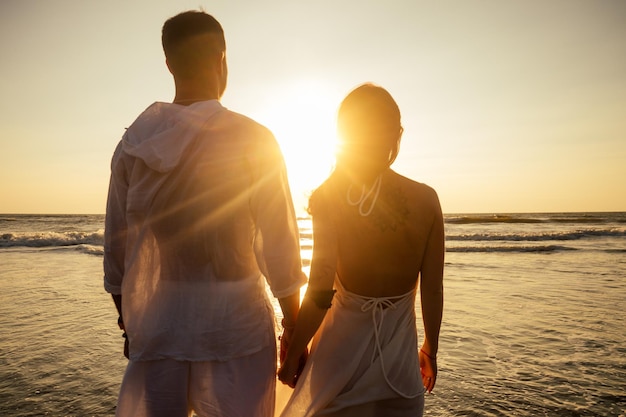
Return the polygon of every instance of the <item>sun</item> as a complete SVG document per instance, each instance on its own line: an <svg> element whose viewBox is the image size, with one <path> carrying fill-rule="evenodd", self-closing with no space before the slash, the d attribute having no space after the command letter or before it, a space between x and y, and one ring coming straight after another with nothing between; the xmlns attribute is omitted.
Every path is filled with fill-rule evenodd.
<svg viewBox="0 0 626 417"><path fill-rule="evenodd" d="M309 194L327 178L333 167L336 142L336 131L335 127L336 111L339 103L331 92L318 83L309 81L287 82L282 89L273 94L272 102L265 107L258 119L273 132L280 146L286 162L289 180L297 212L305 210Z"/></svg>

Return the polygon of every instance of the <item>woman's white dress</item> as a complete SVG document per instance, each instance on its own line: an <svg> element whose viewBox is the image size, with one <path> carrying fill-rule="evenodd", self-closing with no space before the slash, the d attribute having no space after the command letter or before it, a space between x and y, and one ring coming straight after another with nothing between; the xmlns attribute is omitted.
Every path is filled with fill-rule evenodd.
<svg viewBox="0 0 626 417"><path fill-rule="evenodd" d="M332 305L314 339L309 358L292 395L280 417L298 417L330 415L346 408L377 403L377 415L393 416L395 412L400 415L422 416L424 389L420 375L415 308L415 289L401 296L376 298L362 296L346 290L341 284L340 279L335 280L336 291ZM381 403L392 406L388 410L380 410Z"/></svg>

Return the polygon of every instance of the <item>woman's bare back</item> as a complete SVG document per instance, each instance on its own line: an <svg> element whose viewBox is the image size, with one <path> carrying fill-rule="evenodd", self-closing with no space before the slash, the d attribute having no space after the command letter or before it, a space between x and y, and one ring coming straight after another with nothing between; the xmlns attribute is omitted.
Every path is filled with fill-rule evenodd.
<svg viewBox="0 0 626 417"><path fill-rule="evenodd" d="M411 180L388 169L382 175L379 194L376 199L371 198L365 205L369 211L368 203L373 202L374 206L368 215L361 215L358 208L348 203L347 198L340 192L324 193L335 198L328 199L326 204L335 205L334 225L337 238L337 275L346 289L360 295L376 297L401 295L413 289L416 285L423 261L431 228L439 211L439 204L435 192L428 186Z"/></svg>

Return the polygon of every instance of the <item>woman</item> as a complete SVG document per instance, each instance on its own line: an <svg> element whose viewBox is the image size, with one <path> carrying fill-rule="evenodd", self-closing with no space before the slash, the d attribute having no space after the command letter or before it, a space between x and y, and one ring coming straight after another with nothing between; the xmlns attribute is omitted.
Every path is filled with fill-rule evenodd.
<svg viewBox="0 0 626 417"><path fill-rule="evenodd" d="M311 195L310 208L313 223L314 245L309 284L284 360L279 371L279 379L295 389L281 416L421 416L423 411L423 395L434 388L437 375L436 359L443 304L444 231L442 213L436 192L431 188L395 173L390 168L398 153L402 129L398 106L386 89L366 83L352 91L341 104L338 115L339 146L334 173ZM424 330L424 341L419 351L414 306L419 276ZM311 352L303 371L298 375L299 362L314 334Z"/></svg>

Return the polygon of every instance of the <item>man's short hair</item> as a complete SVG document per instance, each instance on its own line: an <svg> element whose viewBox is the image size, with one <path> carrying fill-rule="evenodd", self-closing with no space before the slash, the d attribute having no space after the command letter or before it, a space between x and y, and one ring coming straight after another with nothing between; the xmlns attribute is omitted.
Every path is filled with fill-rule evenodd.
<svg viewBox="0 0 626 417"><path fill-rule="evenodd" d="M222 54L225 50L225 41L223 29L219 22L212 16L202 11L185 11L167 20L164 24L162 30L162 46L171 69L174 74L183 77L191 77L201 66L205 64L207 59L215 54ZM202 48L190 47L189 41L201 35L208 35Z"/></svg>

